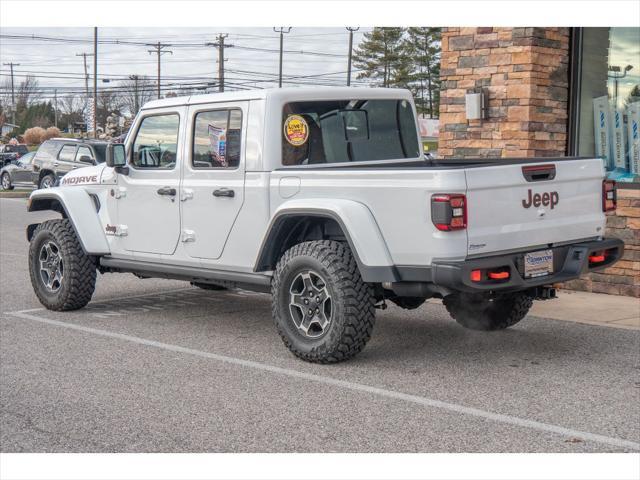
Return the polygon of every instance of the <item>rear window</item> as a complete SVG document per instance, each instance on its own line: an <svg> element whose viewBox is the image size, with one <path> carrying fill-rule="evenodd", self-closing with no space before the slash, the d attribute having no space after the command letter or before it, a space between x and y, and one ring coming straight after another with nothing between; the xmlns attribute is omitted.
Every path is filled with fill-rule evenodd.
<svg viewBox="0 0 640 480"><path fill-rule="evenodd" d="M283 165L299 165L337 163L415 158L419 157L419 147L416 124L411 103L405 100L343 100L333 101L294 102L286 104L283 111L282 142Z"/></svg>
<svg viewBox="0 0 640 480"><path fill-rule="evenodd" d="M58 151L59 151L63 144L57 141L48 140L43 143L37 150L36 155L39 158L46 156L53 157L57 156Z"/></svg>

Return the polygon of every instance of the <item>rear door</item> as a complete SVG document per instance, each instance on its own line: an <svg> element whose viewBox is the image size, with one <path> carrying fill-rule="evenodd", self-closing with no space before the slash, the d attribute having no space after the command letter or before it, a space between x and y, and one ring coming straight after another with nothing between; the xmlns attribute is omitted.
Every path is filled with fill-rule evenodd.
<svg viewBox="0 0 640 480"><path fill-rule="evenodd" d="M185 251L192 257L215 260L221 257L226 242L244 201L244 184L245 172L244 149L244 138L248 113L248 102L238 102L191 106L189 112L189 124L187 130L187 156L183 171L182 198L182 239L185 243Z"/></svg>
<svg viewBox="0 0 640 480"><path fill-rule="evenodd" d="M489 166L466 169L468 226L468 254L472 255L511 250L528 247L542 247L552 244L590 238L603 235L605 218L602 209L602 188L603 172L602 161L598 159L578 159L533 163Z"/></svg>
<svg viewBox="0 0 640 480"><path fill-rule="evenodd" d="M174 254L180 235L180 211L178 195L180 187L181 140L180 125L184 118L186 107L171 107L143 115L138 122L127 146L129 173L118 175L118 188L120 197L117 204L118 226L117 230L122 237L122 244L125 250L136 252L169 255Z"/></svg>

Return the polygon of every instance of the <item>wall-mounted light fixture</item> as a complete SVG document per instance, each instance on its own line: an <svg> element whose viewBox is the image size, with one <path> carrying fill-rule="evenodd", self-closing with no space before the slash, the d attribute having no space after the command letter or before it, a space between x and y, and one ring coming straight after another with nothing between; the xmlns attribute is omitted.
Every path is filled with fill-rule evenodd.
<svg viewBox="0 0 640 480"><path fill-rule="evenodd" d="M481 91L476 93L467 93L465 96L465 111L467 120L481 120L487 118L487 96L485 92Z"/></svg>

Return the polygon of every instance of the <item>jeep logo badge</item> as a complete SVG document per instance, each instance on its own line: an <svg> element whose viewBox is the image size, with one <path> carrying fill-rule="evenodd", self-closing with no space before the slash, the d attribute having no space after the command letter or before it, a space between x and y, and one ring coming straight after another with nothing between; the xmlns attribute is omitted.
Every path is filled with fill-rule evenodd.
<svg viewBox="0 0 640 480"><path fill-rule="evenodd" d="M522 200L522 206L527 209L531 207L532 205L537 208L541 206L550 206L550 209L554 209L554 208L559 202L559 196L558 192L554 191L550 192L538 193L533 194L532 190L528 188L528 198Z"/></svg>

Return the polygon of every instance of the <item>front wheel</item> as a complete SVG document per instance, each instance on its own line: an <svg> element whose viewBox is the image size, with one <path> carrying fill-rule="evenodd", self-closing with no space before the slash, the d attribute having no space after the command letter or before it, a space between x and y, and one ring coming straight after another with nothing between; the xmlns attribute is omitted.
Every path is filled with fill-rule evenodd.
<svg viewBox="0 0 640 480"><path fill-rule="evenodd" d="M276 267L272 284L272 314L281 338L292 353L303 360L316 363L333 363L349 359L361 351L369 340L374 326L375 314L373 289L362 280L356 263L348 246L340 242L323 240L302 243L294 246L284 253Z"/></svg>
<svg viewBox="0 0 640 480"><path fill-rule="evenodd" d="M499 294L491 298L483 295L459 294L450 295L444 298L443 303L450 315L461 325L466 328L485 331L492 331L505 329L516 324L526 316L533 303L532 297L526 293L518 292L519 293Z"/></svg>
<svg viewBox="0 0 640 480"><path fill-rule="evenodd" d="M57 311L68 311L82 308L89 302L94 292L96 280L96 265L94 257L88 256L83 250L72 226L68 219L46 221L38 226L34 232L29 249L29 267L32 286L39 300L47 309Z"/></svg>
<svg viewBox="0 0 640 480"><path fill-rule="evenodd" d="M3 173L1 178L0 181L1 186L3 190L13 190L14 186L11 184L11 180L9 175L6 171L5 173Z"/></svg>

